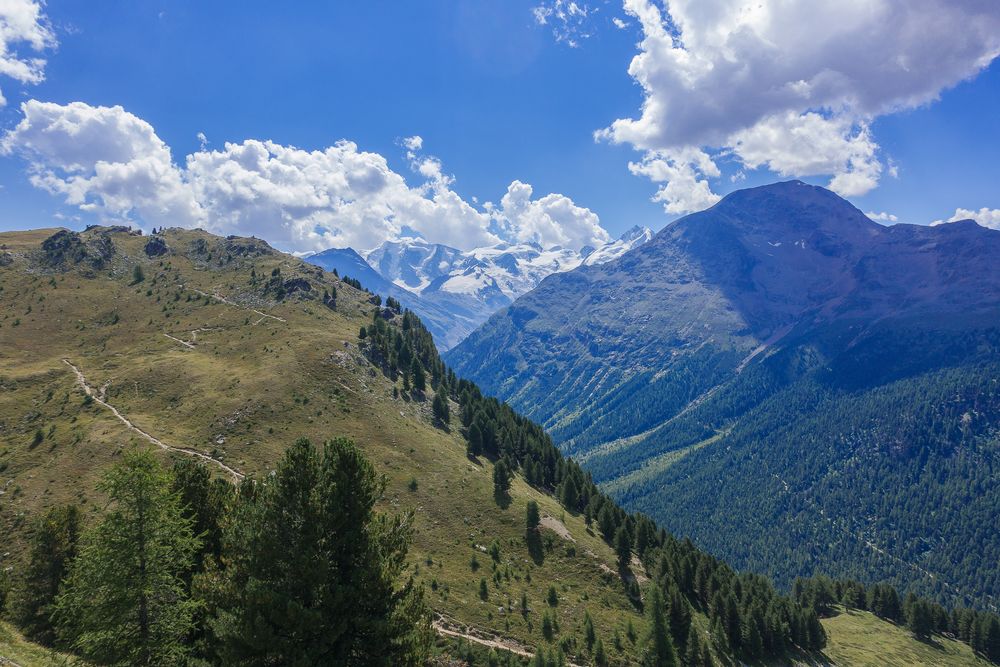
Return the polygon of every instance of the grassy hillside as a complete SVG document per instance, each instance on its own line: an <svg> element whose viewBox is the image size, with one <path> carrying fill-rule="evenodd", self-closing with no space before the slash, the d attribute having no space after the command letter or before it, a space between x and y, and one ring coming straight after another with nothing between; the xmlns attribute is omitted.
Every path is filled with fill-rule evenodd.
<svg viewBox="0 0 1000 667"><path fill-rule="evenodd" d="M957 667L980 665L985 666L991 664L976 656L967 644L937 634L928 641L916 640L909 631L879 618L868 612L851 610L824 620L823 624L828 633L829 642L823 654L834 664L843 665L881 667L897 666L903 667L947 665Z"/></svg>
<svg viewBox="0 0 1000 667"><path fill-rule="evenodd" d="M0 666L19 665L23 667L60 667L73 664L82 667L86 664L74 657L51 650L29 642L10 624L0 621Z"/></svg>
<svg viewBox="0 0 1000 667"><path fill-rule="evenodd" d="M77 502L95 513L102 503L93 490L100 473L129 446L154 447L166 459L199 453L243 474L265 475L287 446L302 435L318 442L338 434L354 438L389 480L385 510L415 512L415 534L409 557L432 605L450 627L470 628L480 635L502 634L513 646L533 647L541 642L541 614L548 588L555 585L561 601L555 610L563 637L578 635L587 609L613 656L628 660L635 648L626 641L619 656L609 638L632 622L640 634L644 625L618 579L613 551L587 528L581 516L565 516L556 501L515 479L510 506L501 509L493 499L492 464L484 458L469 460L458 427L443 430L432 425L429 400L394 398L394 386L363 357L356 344L360 326L372 320L370 295L341 282L336 277L249 239L222 239L199 232L169 230L158 236L168 248L162 255L147 255L148 237L97 229L81 234L82 246L44 252L41 243L56 230L0 234L0 499L0 532L12 538L1 566L17 566L26 527L40 510L58 503ZM544 557L532 560L523 541L527 500L536 499L546 520ZM94 395L88 399L70 364L79 370ZM488 580L488 599L479 599L480 578ZM336 290L335 308L324 303L323 293ZM526 593L531 612L520 614L521 593ZM498 563L487 552L495 540L499 547ZM221 476L230 474L220 465L212 464ZM135 427L115 416L111 406Z"/></svg>

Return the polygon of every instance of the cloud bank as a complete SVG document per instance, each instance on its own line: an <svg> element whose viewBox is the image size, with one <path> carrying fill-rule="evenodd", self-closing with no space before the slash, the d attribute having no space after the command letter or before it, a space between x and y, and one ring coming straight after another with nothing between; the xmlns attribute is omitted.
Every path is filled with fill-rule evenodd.
<svg viewBox="0 0 1000 667"><path fill-rule="evenodd" d="M22 104L23 119L0 140L0 151L20 155L28 161L30 182L76 207L108 222L128 221L150 226L201 227L219 234L257 235L288 251L303 252L349 246L365 250L415 232L428 240L466 250L503 241L561 245L576 249L610 240L596 214L558 193L534 199L531 185L513 181L498 204L471 205L452 189L453 177L445 173L439 159L421 154L423 140L416 136L401 140L412 171L422 181L413 187L378 154L361 150L354 142L343 140L321 150L307 150L252 138L210 151L203 136L200 148L178 165L151 125L120 107L101 107L78 102L62 105L32 100Z"/></svg>
<svg viewBox="0 0 1000 667"><path fill-rule="evenodd" d="M861 195L876 187L884 172L894 173L871 134L871 123L877 117L931 102L944 90L977 74L1000 54L1000 3L984 0L757 0L670 0L662 5L652 0L624 0L625 11L640 24L642 39L627 72L645 91L639 117L620 119L595 134L598 139L633 145L645 155L629 168L661 185L656 197L670 214L696 210L717 200L708 180L719 177L718 160L732 160L747 169L765 167L784 177L830 176L829 187L845 196Z"/></svg>

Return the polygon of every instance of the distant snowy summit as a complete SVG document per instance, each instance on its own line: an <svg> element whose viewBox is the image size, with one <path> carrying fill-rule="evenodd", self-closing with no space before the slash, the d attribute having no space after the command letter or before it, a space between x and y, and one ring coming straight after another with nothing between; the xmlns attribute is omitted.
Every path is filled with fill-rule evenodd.
<svg viewBox="0 0 1000 667"><path fill-rule="evenodd" d="M651 229L634 226L617 239L595 248L587 246L578 251L560 246L544 247L536 243L502 243L466 251L416 238L389 241L370 251L357 252L351 249L330 249L305 258L308 262L358 279L371 290L395 297L423 318L443 350L454 346L495 312L536 287L546 276L571 270L579 266L601 264L617 258L649 241L653 236Z"/></svg>

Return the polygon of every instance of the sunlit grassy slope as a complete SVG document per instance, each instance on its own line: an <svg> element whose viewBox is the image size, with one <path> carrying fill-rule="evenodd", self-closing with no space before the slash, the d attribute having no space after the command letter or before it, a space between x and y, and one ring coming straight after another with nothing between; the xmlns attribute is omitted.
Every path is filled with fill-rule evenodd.
<svg viewBox="0 0 1000 667"><path fill-rule="evenodd" d="M26 667L61 667L65 665L75 665L79 667L85 667L86 663L72 657L37 645L27 641L17 630L7 623L0 621L0 664L5 666L12 663Z"/></svg>
<svg viewBox="0 0 1000 667"><path fill-rule="evenodd" d="M880 667L898 666L903 667L948 665L958 667L978 665L986 666L991 663L975 656L968 645L950 638L936 635L929 641L919 641L906 629L878 618L869 612L853 610L822 621L829 637L829 643L823 653L835 664Z"/></svg>
<svg viewBox="0 0 1000 667"><path fill-rule="evenodd" d="M1 566L18 565L26 527L39 511L56 503L77 502L95 513L102 502L93 489L102 472L129 446L156 448L166 459L182 455L161 450L127 426L96 400L87 400L67 360L80 370L95 393L142 430L169 446L195 449L247 474L264 475L297 437L321 440L341 434L356 439L389 481L384 510L414 513L415 537L409 556L434 609L459 623L498 633L530 648L541 642L541 615L548 586L555 586L561 598L555 610L562 637L582 634L583 611L588 609L609 649L615 628L623 632L630 619L641 634L643 621L624 593L610 548L587 529L581 517L565 516L553 499L515 479L510 506L501 509L493 499L492 463L468 458L456 422L449 432L432 426L429 400L393 399L393 385L358 352L357 331L373 317L369 294L350 287L332 275L249 239L223 239L200 232L169 230L161 235L170 250L152 258L144 252L149 237L96 229L80 235L85 245L109 238L115 251L98 269L89 260L52 266L40 246L55 230L0 234L0 534L9 537ZM527 499L537 499L543 513L565 523L565 537L546 529L547 550L541 563L531 560L523 539ZM278 300L263 284L292 286L297 278L310 284ZM325 306L321 294L337 289L336 309ZM499 564L486 552L495 540L500 546ZM521 591L526 592L531 610L524 616L520 610ZM488 580L488 599L479 599L480 578ZM635 649L626 640L619 658L630 659ZM144 279L136 283L135 266L140 266Z"/></svg>

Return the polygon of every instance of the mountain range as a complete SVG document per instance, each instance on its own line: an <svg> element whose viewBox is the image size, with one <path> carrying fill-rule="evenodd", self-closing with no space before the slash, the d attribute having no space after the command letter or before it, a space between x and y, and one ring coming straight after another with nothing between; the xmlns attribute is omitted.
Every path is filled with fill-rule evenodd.
<svg viewBox="0 0 1000 667"><path fill-rule="evenodd" d="M252 238L217 237L198 230L162 229L151 237L123 227L93 227L82 232L47 230L0 233L0 533L6 538L0 566L0 659L24 665L59 665L77 659L51 650L74 648L39 629L52 626L47 614L24 616L25 586L41 577L59 583L59 563L43 557L52 551L50 518L68 506L78 507L86 542L116 513L100 480L136 450L153 452L165 479L187 479L184 512L209 526L202 535L246 530L247 522L226 518L235 481L242 497L285 483L290 442L350 437L381 478L373 530L391 523L407 530L399 567L422 591L427 610L418 626L436 631L430 664L522 665L531 658L550 664L672 664L674 654L686 664L784 663L865 664L983 664L973 651L997 660L1000 618L980 612L949 612L924 600L898 605L903 593L884 587L818 578L777 590L764 576L736 570L683 538L668 534L643 514L625 512L575 461L562 455L542 428L446 367L421 319L366 289ZM223 558L207 558L182 595L214 614L213 582L242 552L226 538L219 544ZM277 608L310 615L321 603L299 593L297 569L283 568ZM286 535L337 542L292 509ZM223 664L212 638L178 648L209 664ZM51 601L59 586L29 589L31 600ZM745 515L737 504L731 508L736 530L745 530ZM920 608L932 622L916 624L909 610ZM108 627L121 622L116 606L103 618ZM301 555L271 549L275 563ZM965 426L969 433L979 430L978 414ZM300 507L300 495L289 493L289 506ZM777 543L802 537L774 534ZM807 539L792 554L809 552ZM164 545L157 558L174 557Z"/></svg>
<svg viewBox="0 0 1000 667"><path fill-rule="evenodd" d="M639 509L737 565L770 573L783 583L818 570L873 580L886 579L962 603L991 604L1000 594L1000 533L981 530L1000 514L1000 390L1000 234L967 220L938 226L880 225L832 192L795 181L735 192L711 208L672 222L648 243L609 262L554 275L498 313L445 356L454 368L545 425L561 448L577 457L603 487L631 509Z"/></svg>
<svg viewBox="0 0 1000 667"><path fill-rule="evenodd" d="M536 243L503 243L466 251L416 238L388 241L373 250L362 253L350 248L326 250L303 258L308 262L360 280L369 289L395 298L421 316L442 350L451 348L498 310L510 304L519 296L533 289L548 275L571 270L582 265L595 265L609 261L643 244L654 235L648 228L633 227L616 239L596 248L585 246L579 251L559 246L544 247Z"/></svg>

